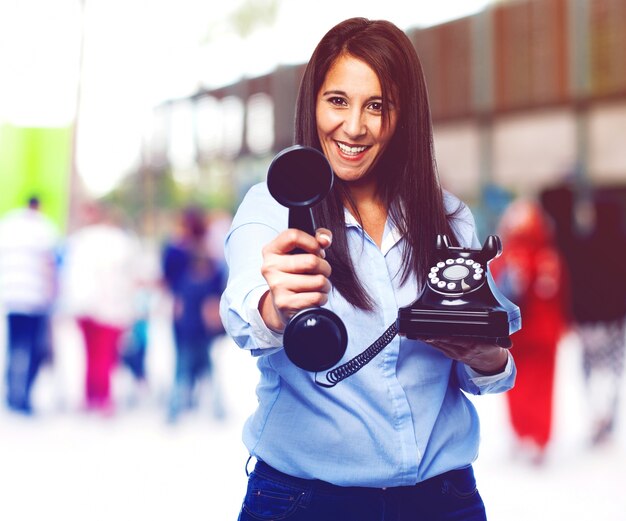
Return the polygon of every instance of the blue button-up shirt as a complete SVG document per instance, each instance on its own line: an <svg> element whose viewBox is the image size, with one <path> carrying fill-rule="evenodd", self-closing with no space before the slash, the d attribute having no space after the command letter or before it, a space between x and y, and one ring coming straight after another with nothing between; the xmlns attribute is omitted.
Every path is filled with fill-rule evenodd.
<svg viewBox="0 0 626 521"><path fill-rule="evenodd" d="M411 485L449 470L470 465L477 456L479 441L479 422L475 408L465 393L482 394L506 391L512 387L516 375L512 357L502 374L484 377L463 364L453 361L425 343L397 336L369 363L334 387L326 388L315 383L315 374L301 369L290 362L282 348L282 336L266 328L258 311L259 298L269 289L260 271L262 261L261 248L287 227L288 210L273 200L264 183L253 186L240 205L225 243L226 258L229 266L229 281L221 303L221 315L227 331L238 345L258 357L260 380L257 388L258 408L245 424L243 438L250 453L282 472L302 478L319 479L339 485L381 487ZM339 365L359 354L373 342L398 318L398 308L412 304L420 290L415 276L401 285L402 252L406 243L388 219L380 249L346 211L347 234L353 262L361 280L377 305L375 311L367 312L354 308L337 291L331 291L326 307L341 317L348 331L348 348ZM470 210L464 206L452 225L463 247L480 247ZM462 203L446 192L445 201L447 210L453 210Z"/></svg>

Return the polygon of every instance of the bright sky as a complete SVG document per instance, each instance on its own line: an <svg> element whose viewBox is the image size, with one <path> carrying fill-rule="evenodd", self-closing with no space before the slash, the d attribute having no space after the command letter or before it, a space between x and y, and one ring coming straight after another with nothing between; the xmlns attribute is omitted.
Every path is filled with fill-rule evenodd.
<svg viewBox="0 0 626 521"><path fill-rule="evenodd" d="M79 127L78 156L79 171L93 193L98 196L110 190L137 160L143 127L152 107L165 99L187 95L202 87L213 87L234 82L244 76L253 77L270 71L280 64L304 63L323 34L337 22L352 16L389 19L403 29L430 25L471 14L484 8L490 0L448 0L408 2L404 0L319 0L312 2L281 0L275 27L258 29L244 42L236 36L224 20L243 0L216 1L199 0L84 0L84 53ZM63 126L71 122L75 112L79 57L80 19L80 0L0 0L0 111L0 121L23 126ZM210 34L211 44L199 45Z"/></svg>

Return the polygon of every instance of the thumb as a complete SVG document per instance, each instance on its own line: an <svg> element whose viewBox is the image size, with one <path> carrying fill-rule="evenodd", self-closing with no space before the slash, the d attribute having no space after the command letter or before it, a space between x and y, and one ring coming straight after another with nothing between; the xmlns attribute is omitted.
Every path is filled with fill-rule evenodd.
<svg viewBox="0 0 626 521"><path fill-rule="evenodd" d="M317 228L315 236L322 249L326 249L331 246L332 242L332 232L325 228Z"/></svg>

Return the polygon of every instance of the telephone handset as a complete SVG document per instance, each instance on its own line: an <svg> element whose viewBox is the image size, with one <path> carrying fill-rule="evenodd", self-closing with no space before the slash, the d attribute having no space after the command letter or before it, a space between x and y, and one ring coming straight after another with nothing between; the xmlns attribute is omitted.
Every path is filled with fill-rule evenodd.
<svg viewBox="0 0 626 521"><path fill-rule="evenodd" d="M316 228L311 209L322 201L331 190L334 176L331 166L324 155L316 149L299 145L294 145L283 150L276 155L269 166L267 181L268 189L276 201L289 209L288 227L302 230L314 236ZM347 332L345 326L339 317L327 308L312 307L301 310L290 319L286 326L283 337L283 342L286 355L297 366L309 371L322 371L334 366L343 356L347 347ZM303 253L297 247L291 254Z"/></svg>
<svg viewBox="0 0 626 521"><path fill-rule="evenodd" d="M399 334L414 339L436 336L459 336L484 338L506 348L511 346L510 336L521 328L521 316L519 307L510 301L499 291L488 269L488 263L502 253L502 243L498 236L490 235L480 249L451 247L448 236L439 234L436 240L434 262L430 269L421 294L410 306L400 308L397 321Z"/></svg>

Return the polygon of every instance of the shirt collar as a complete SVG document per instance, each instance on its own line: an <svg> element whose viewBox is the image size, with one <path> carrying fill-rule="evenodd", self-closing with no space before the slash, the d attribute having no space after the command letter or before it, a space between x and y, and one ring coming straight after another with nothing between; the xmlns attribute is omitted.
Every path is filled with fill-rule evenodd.
<svg viewBox="0 0 626 521"><path fill-rule="evenodd" d="M399 242L402 237L400 232L388 216L386 221L381 244L381 253L385 255ZM344 207L344 213L345 223L347 227L354 227L363 230L355 217Z"/></svg>

